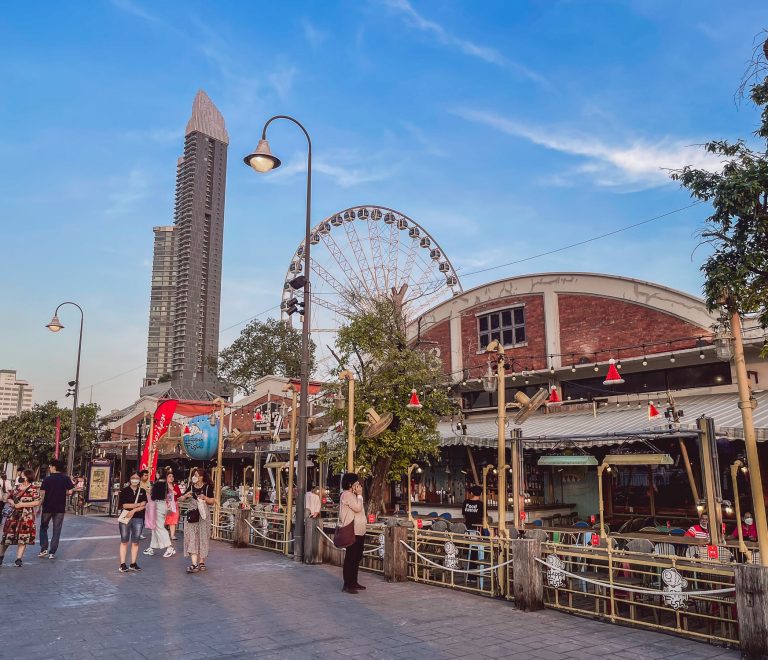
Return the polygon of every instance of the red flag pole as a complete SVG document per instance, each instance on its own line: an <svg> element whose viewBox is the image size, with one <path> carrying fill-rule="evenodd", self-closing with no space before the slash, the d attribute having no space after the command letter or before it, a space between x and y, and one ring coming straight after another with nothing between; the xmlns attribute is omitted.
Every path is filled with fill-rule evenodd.
<svg viewBox="0 0 768 660"><path fill-rule="evenodd" d="M55 459L59 460L60 448L60 418L58 417L56 418L55 433Z"/></svg>

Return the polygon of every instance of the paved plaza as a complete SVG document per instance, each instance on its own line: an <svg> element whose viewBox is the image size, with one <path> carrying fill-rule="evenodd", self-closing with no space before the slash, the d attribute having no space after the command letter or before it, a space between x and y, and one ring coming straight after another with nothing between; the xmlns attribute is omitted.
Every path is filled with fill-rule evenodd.
<svg viewBox="0 0 768 660"><path fill-rule="evenodd" d="M207 573L185 575L181 552L169 559L141 556L142 573L118 574L116 523L114 519L67 516L59 554L54 561L38 559L35 546L21 570L13 566L13 548L0 572L0 600L4 604L0 654L1 658L185 658L338 658L342 657L399 658L517 657L555 659L608 657L638 660L642 658L737 658L739 653L666 635L602 623L550 611L523 614L506 602L411 583L387 584L381 577L361 572L367 590L356 596L341 593L340 569L329 566L301 566L277 554L251 549L235 549L224 543L213 543Z"/></svg>

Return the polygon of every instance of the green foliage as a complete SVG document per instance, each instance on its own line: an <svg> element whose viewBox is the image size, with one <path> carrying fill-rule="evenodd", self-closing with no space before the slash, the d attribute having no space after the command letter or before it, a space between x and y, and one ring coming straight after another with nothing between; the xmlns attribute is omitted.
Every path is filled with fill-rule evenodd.
<svg viewBox="0 0 768 660"><path fill-rule="evenodd" d="M726 292L730 303L741 313L757 313L762 327L768 326L768 68L762 60L754 62L753 74L756 81L750 88L749 95L751 102L761 110L761 123L754 135L761 141L759 150L752 149L742 140L732 142L717 140L705 143L704 147L709 153L719 156L723 164L721 172L713 172L688 166L671 174L694 198L711 203L713 210L701 232L703 242L711 245L714 251L705 261L701 268L705 276L704 292L709 309L717 309Z"/></svg>
<svg viewBox="0 0 768 660"><path fill-rule="evenodd" d="M439 437L437 423L440 417L450 412L451 405L445 376L438 358L407 345L404 320L394 302L388 299L372 302L367 307L373 311L357 314L338 332L337 347L340 359L355 374L356 466L363 467L365 476L371 475L382 482L400 480L411 463L437 454ZM366 409L373 407L380 416L390 411L395 418L389 429L375 438L364 438L363 433ZM344 470L346 459L346 431L342 431L329 449L329 457L336 470ZM423 408L410 410L407 406L413 388L417 388ZM333 409L333 420L346 423L347 410ZM341 391L346 397L346 385L341 385Z"/></svg>
<svg viewBox="0 0 768 660"><path fill-rule="evenodd" d="M268 375L276 375L299 378L301 358L301 332L276 319L267 319L266 321L252 320L242 331L239 337L227 348L220 352L218 362L214 369L220 379L233 385L245 395L252 393L257 380ZM310 372L314 366L315 344L310 342Z"/></svg>
<svg viewBox="0 0 768 660"><path fill-rule="evenodd" d="M72 410L60 408L55 401L49 401L43 404L36 404L32 409L0 422L0 461L8 461L18 465L34 468L42 467L53 457L55 448L55 425L56 417L60 417L61 437L61 458L67 456ZM83 456L89 454L97 435L97 419L99 408L96 404L86 404L78 406L77 423L77 438L75 458L75 465L79 465Z"/></svg>

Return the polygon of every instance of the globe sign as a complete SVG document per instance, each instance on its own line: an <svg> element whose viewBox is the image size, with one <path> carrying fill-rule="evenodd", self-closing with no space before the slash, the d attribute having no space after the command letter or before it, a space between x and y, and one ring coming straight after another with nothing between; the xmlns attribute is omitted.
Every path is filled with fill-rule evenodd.
<svg viewBox="0 0 768 660"><path fill-rule="evenodd" d="M216 452L218 447L219 421L214 415L202 415L191 418L184 429L183 438L183 445L188 456L193 459L200 460L208 460L212 458Z"/></svg>

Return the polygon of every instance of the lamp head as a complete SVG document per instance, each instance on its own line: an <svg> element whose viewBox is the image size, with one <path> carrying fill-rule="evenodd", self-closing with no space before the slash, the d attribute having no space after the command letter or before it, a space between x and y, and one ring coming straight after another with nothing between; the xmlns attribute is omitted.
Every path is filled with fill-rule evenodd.
<svg viewBox="0 0 768 660"><path fill-rule="evenodd" d="M248 155L244 158L244 162L258 172L264 173L277 168L281 165L281 160L271 154L269 143L267 139L261 139L258 144L254 152Z"/></svg>
<svg viewBox="0 0 768 660"><path fill-rule="evenodd" d="M54 315L51 320L46 326L50 331L54 332L58 332L65 327L60 323L57 315Z"/></svg>

